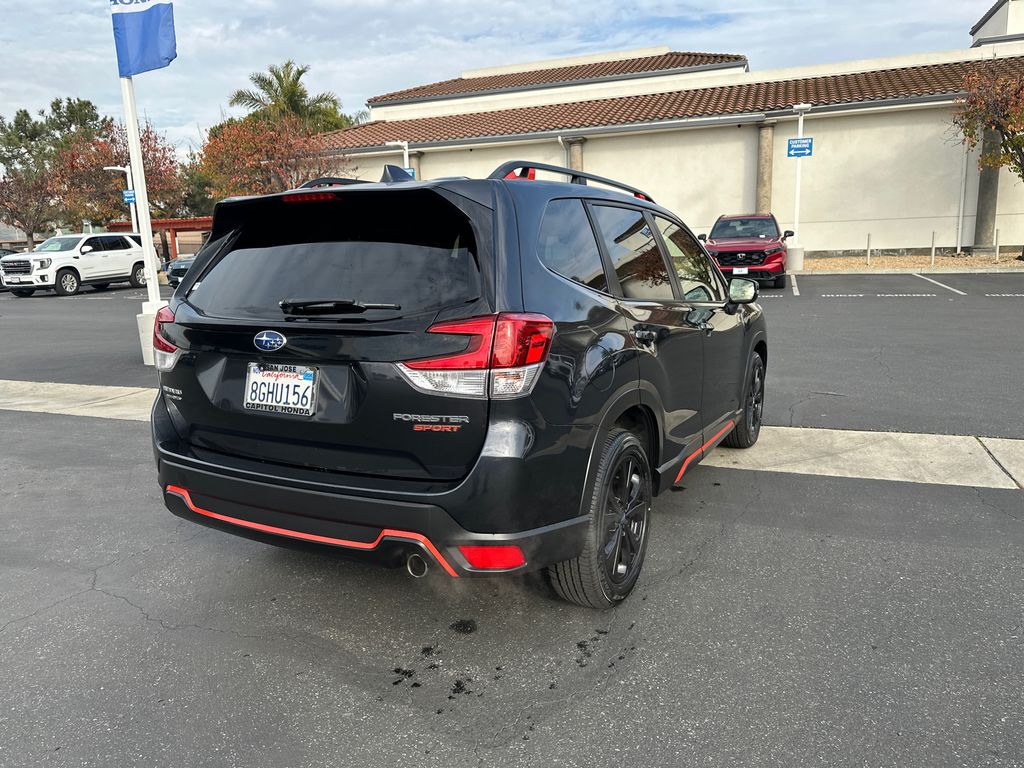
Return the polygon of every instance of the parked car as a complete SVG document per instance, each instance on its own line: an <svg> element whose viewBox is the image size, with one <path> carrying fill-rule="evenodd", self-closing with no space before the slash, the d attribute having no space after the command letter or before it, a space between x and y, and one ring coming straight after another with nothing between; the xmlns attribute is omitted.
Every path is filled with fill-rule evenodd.
<svg viewBox="0 0 1024 768"><path fill-rule="evenodd" d="M12 255L18 252L14 250L7 248L0 248L0 257L1 259L3 256ZM2 282L0 279L0 292L7 291L8 289Z"/></svg>
<svg viewBox="0 0 1024 768"><path fill-rule="evenodd" d="M82 285L90 285L97 290L102 290L116 282L129 282L134 288L146 285L141 247L130 235L108 234L72 234L49 238L30 252L0 257L0 278L16 297L29 297L39 290L54 290L59 296L77 295Z"/></svg>
<svg viewBox="0 0 1024 768"><path fill-rule="evenodd" d="M177 287L188 271L194 262L194 256L191 255L178 258L169 262L165 270L167 276L168 284L173 287Z"/></svg>
<svg viewBox="0 0 1024 768"><path fill-rule="evenodd" d="M794 235L792 231L782 233L773 214L754 215L723 215L718 218L709 237L701 234L700 239L706 242L707 250L727 276L743 276L762 281L771 280L773 288L785 288L788 251L785 239Z"/></svg>
<svg viewBox="0 0 1024 768"><path fill-rule="evenodd" d="M680 481L718 443L747 448L759 438L768 340L755 282L725 279L682 220L627 184L555 166L512 161L483 179L404 180L228 200L216 205L212 238L156 320L153 341L161 391L151 414L155 459L165 504L175 515L232 533L276 544L321 546L405 568L417 578L433 567L455 578L545 569L556 592L576 604L604 608L623 600L636 584L649 546L652 498ZM527 166L568 176L580 184L506 177ZM402 179L399 169L387 169L384 178Z"/></svg>

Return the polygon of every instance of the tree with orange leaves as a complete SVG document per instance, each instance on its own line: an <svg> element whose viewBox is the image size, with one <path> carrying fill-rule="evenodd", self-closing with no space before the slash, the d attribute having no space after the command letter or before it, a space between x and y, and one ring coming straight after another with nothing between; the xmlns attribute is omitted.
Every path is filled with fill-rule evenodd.
<svg viewBox="0 0 1024 768"><path fill-rule="evenodd" d="M1003 62L991 62L973 69L964 79L965 96L959 100L953 122L962 134L964 143L971 149L981 146L982 152L979 162L984 167L1007 167L1024 179L1024 75L1019 68L1010 69Z"/></svg>

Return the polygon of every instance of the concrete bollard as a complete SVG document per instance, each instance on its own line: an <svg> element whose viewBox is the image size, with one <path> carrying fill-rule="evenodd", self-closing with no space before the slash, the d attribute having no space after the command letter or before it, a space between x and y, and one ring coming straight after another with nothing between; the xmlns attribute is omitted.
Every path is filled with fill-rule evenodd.
<svg viewBox="0 0 1024 768"><path fill-rule="evenodd" d="M872 234L868 233L867 238L866 252L867 260L867 265L870 266L871 264L871 257L872 253L871 244L871 235Z"/></svg>
<svg viewBox="0 0 1024 768"><path fill-rule="evenodd" d="M800 246L795 246L788 249L787 260L787 271L791 272L799 272L804 269L805 249Z"/></svg>

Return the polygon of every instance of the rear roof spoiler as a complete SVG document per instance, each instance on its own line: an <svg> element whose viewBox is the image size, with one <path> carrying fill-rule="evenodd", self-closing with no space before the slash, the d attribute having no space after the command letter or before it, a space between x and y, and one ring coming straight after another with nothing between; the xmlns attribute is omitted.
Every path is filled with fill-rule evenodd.
<svg viewBox="0 0 1024 768"><path fill-rule="evenodd" d="M588 179L629 193L636 197L654 203L653 197L638 188L604 177L565 167L529 161L517 161L504 162L489 175L488 179L503 179L523 169L537 169L562 174L570 177L570 183L583 185L587 185Z"/></svg>

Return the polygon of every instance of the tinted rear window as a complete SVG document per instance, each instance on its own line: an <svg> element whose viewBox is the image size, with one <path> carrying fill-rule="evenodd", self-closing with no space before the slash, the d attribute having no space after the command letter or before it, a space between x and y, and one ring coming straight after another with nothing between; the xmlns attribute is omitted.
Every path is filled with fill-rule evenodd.
<svg viewBox="0 0 1024 768"><path fill-rule="evenodd" d="M364 303L399 304L403 316L469 303L480 297L481 283L474 232L466 216L438 195L427 191L391 194L353 194L328 202L283 203L276 201L253 206L252 216L244 217L230 250L213 263L189 293L188 302L207 315L241 318L282 318L279 302L284 299L349 299ZM395 316L394 310L371 310L361 317Z"/></svg>
<svg viewBox="0 0 1024 768"><path fill-rule="evenodd" d="M539 236L539 253L541 261L550 269L565 277L599 291L608 293L608 286L596 240L581 199L562 199L551 201L547 206Z"/></svg>

